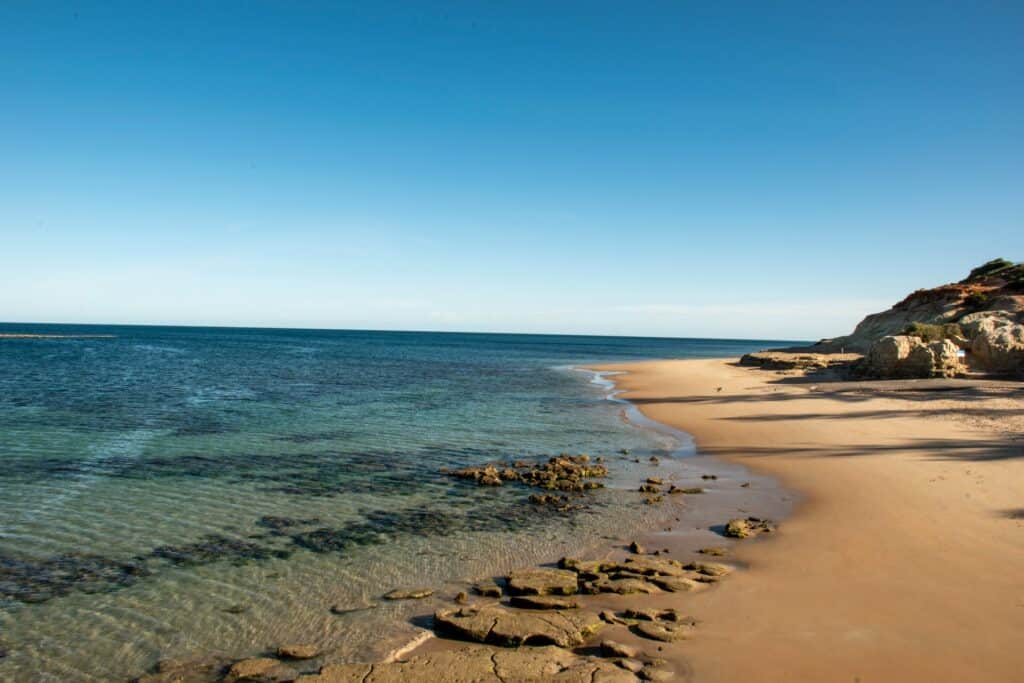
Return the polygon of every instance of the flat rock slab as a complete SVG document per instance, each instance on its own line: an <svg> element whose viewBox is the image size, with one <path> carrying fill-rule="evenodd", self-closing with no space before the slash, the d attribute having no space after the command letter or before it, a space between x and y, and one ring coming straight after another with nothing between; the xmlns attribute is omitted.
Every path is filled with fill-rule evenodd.
<svg viewBox="0 0 1024 683"><path fill-rule="evenodd" d="M351 664L326 666L317 674L301 676L298 683L404 683L408 681L429 681L439 683L507 683L514 681L555 681L561 683L632 683L639 680L634 674L618 667L614 663L591 657L582 657L560 648L551 646L516 650L498 650L481 646L473 646L451 651L445 651L414 657L406 661L376 664Z"/></svg>
<svg viewBox="0 0 1024 683"><path fill-rule="evenodd" d="M539 595L570 595L576 593L578 589L578 578L575 572L562 569L522 569L511 572L508 578L508 589L510 594L522 595L526 594Z"/></svg>
<svg viewBox="0 0 1024 683"><path fill-rule="evenodd" d="M655 608L642 609L630 608L625 610L624 615L626 618L650 621L660 621L681 622L688 621L688 618L683 616L679 611L674 608L659 609Z"/></svg>
<svg viewBox="0 0 1024 683"><path fill-rule="evenodd" d="M693 579L682 577L669 577L655 576L647 578L649 581L663 590L670 592L686 592L698 590L706 584Z"/></svg>
<svg viewBox="0 0 1024 683"><path fill-rule="evenodd" d="M454 609L443 609L435 612L435 623L439 630L445 631L466 640L509 646L554 644L563 647L573 647L583 644L587 638L597 632L604 624L597 615L584 611L516 611L497 605L469 606Z"/></svg>
<svg viewBox="0 0 1024 683"><path fill-rule="evenodd" d="M621 564L621 570L646 575L677 576L683 576L687 573L683 566L680 562L674 560L649 557L629 557Z"/></svg>
<svg viewBox="0 0 1024 683"><path fill-rule="evenodd" d="M576 609L580 607L580 603L575 598L560 596L522 595L511 597L510 602L512 607L527 609L560 610L561 609Z"/></svg>
<svg viewBox="0 0 1024 683"><path fill-rule="evenodd" d="M643 637L664 642L674 642L690 638L694 632L694 624L689 622L642 621L633 626L634 633Z"/></svg>
<svg viewBox="0 0 1024 683"><path fill-rule="evenodd" d="M305 644L285 644L278 647L277 651L277 655L282 658L297 660L315 658L320 654L319 648L313 645Z"/></svg>

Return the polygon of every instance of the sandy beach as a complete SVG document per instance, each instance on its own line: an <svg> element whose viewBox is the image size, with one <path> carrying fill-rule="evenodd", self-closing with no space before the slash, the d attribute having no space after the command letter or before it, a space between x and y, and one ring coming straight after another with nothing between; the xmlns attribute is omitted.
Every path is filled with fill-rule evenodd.
<svg viewBox="0 0 1024 683"><path fill-rule="evenodd" d="M704 682L767 681L1019 681L1024 664L1024 488L1024 408L1019 383L936 381L812 384L799 377L737 366L733 360L687 360L633 363L598 368L621 373L615 381L648 417L691 433L700 451L773 477L804 496L795 513L771 536L740 542L729 559L745 568L712 590L684 597L681 604L701 623L697 638L668 647L661 653L694 680Z"/></svg>

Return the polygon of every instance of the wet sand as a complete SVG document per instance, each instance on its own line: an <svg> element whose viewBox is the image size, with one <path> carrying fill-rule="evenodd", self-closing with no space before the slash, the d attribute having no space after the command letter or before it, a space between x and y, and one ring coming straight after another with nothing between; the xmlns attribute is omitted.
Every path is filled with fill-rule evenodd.
<svg viewBox="0 0 1024 683"><path fill-rule="evenodd" d="M1019 383L933 383L813 384L797 377L737 366L733 360L688 360L635 363L597 368L625 373L614 380L648 417L693 434L700 453L744 465L800 493L804 500L774 535L739 542L726 559L745 568L711 590L691 595L652 596L649 601L679 603L701 623L695 639L665 647L661 653L686 677L700 682L771 681L1020 681L1024 665L1024 515L1024 394Z"/></svg>

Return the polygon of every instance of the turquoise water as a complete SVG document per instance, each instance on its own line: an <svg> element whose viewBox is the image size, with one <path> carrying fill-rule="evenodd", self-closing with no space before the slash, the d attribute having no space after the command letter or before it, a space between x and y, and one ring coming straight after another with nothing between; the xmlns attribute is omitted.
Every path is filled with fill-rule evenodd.
<svg viewBox="0 0 1024 683"><path fill-rule="evenodd" d="M417 633L409 618L430 609L429 603L376 603L380 594L400 585L429 585L455 592L461 581L556 557L653 523L657 511L637 499L634 456L672 458L682 444L672 433L641 428L627 419L592 375L572 368L581 364L647 358L733 356L779 342L542 336L199 328L0 325L0 332L115 335L106 339L0 339L0 650L0 679L15 681L119 681L148 668L157 658L217 650L241 657L285 641L313 641L330 650L335 661L384 655ZM519 487L480 488L444 477L439 468L498 460L547 456L563 452L600 454L613 464L608 484L570 514L538 513ZM339 615L329 611L334 606L371 609ZM627 448L632 458L614 457Z"/></svg>

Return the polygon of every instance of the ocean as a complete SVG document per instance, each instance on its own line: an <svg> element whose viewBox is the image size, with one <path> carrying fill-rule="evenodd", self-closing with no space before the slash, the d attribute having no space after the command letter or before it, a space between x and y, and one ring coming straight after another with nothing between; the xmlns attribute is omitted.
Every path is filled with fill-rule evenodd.
<svg viewBox="0 0 1024 683"><path fill-rule="evenodd" d="M465 581L575 553L657 523L660 508L643 504L635 490L636 472L654 455L667 467L693 450L685 435L647 423L609 392L607 379L579 369L581 365L652 358L726 357L790 342L528 335L121 326L0 325L0 333L112 335L108 338L0 339L0 681L124 681L147 670L158 659L216 651L239 657L260 653L282 642L311 642L331 651L333 661L376 660L416 636L416 618L430 611L430 601L380 601L381 594L400 586L431 586L442 595L466 588ZM586 495L569 513L538 509L520 486L480 487L444 475L441 468L562 454L602 456L611 469L605 488Z"/></svg>

